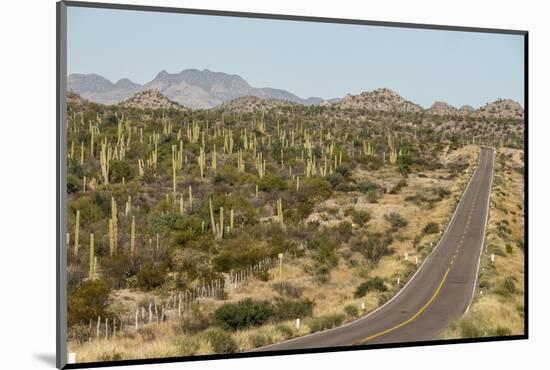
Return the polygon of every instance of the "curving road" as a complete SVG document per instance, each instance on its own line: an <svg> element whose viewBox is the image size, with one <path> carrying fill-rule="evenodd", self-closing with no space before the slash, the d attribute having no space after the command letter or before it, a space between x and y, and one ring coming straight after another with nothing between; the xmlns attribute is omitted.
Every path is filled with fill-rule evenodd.
<svg viewBox="0 0 550 370"><path fill-rule="evenodd" d="M257 352L345 346L359 344L387 343L421 341L439 339L440 335L447 327L450 321L468 310L476 287L479 264L485 234L493 172L494 150L482 147L479 158L479 163L440 242L401 291L383 306L369 314L348 324L329 330L296 338L283 342L255 349Z"/></svg>

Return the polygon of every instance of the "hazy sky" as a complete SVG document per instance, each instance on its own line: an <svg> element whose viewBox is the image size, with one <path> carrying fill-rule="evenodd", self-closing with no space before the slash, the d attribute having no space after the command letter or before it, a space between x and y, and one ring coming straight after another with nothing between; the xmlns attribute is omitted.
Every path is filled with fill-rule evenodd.
<svg viewBox="0 0 550 370"><path fill-rule="evenodd" d="M428 108L435 100L443 100L455 106L467 104L477 107L498 98L511 98L523 105L524 63L523 36L354 25L350 25L162 13L68 7L68 73L97 73L113 81L124 78L140 83L147 83L161 70L176 73L188 68L205 69L239 75L255 87L271 87L284 89L302 97L316 96L324 98L341 97L348 93L355 94L381 87L387 87L397 91L406 98Z"/></svg>

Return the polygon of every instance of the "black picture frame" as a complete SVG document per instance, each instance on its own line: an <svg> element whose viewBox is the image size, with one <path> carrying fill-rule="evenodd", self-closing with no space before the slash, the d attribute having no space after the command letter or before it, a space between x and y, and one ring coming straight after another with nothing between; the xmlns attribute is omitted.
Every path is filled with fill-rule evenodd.
<svg viewBox="0 0 550 370"><path fill-rule="evenodd" d="M528 209L529 135L529 100L528 96L529 32L525 30L502 29L380 21L276 14L226 11L203 9L150 6L71 1L59 1L56 5L56 35L57 39L56 88L56 128L57 134L56 151L56 198L57 202L56 223L56 275L57 293L56 302L57 306L56 315L56 366L60 369L88 368L148 364L154 364L241 358L334 352L355 351L386 348L415 347L453 344L476 343L529 339L529 309L528 280L529 274ZM436 340L417 342L406 342L386 344L375 344L338 347L260 352L202 355L186 357L176 357L94 362L78 364L68 364L66 347L67 339L67 319L66 271L67 263L65 250L66 240L66 178L67 168L65 154L67 150L65 126L66 115L67 57L67 7L81 7L88 8L188 14L250 18L340 24L393 27L417 29L438 30L517 35L524 36L524 153L525 158L524 177L524 218L525 253L524 278L524 334L511 336Z"/></svg>

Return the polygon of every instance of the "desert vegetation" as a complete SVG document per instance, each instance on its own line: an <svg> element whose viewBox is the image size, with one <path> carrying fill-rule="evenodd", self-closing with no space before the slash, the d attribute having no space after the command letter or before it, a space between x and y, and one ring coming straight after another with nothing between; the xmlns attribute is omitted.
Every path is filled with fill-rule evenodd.
<svg viewBox="0 0 550 370"><path fill-rule="evenodd" d="M498 273L508 260L522 267L522 234L517 220L523 220L521 192L515 191L522 167L511 167L506 155L520 156L523 134L520 120L459 115L447 117L410 110L401 112L277 103L264 110L215 109L205 110L139 108L134 105L102 105L74 98L68 104L67 137L67 252L69 351L78 353L79 362L238 352L337 326L377 308L398 291L437 242L476 163L480 142L501 147L494 192L511 204L492 201L489 253L503 254L493 266L484 261L480 283L486 284L471 313L480 312L484 300L514 301L519 316L523 281L517 268ZM511 325L510 333L521 329ZM452 130L443 129L453 121Z"/></svg>

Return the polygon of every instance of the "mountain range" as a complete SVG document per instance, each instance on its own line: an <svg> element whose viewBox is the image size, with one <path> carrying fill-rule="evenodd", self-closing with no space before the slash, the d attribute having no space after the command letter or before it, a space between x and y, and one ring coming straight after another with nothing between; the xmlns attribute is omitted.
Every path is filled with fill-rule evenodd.
<svg viewBox="0 0 550 370"><path fill-rule="evenodd" d="M68 75L67 84L68 90L74 92L91 101L104 104L115 104L123 101L139 91L152 90L157 90L171 100L188 108L197 109L206 109L214 107L233 99L245 96L253 96L263 99L269 99L284 100L299 104L312 105L321 103L324 99L313 97L303 99L287 91L268 87L262 88L253 87L241 77L220 72L214 72L207 70L188 69L172 74L165 71L159 72L154 79L142 86L127 79L122 79L114 83L97 74L80 74L76 73Z"/></svg>
<svg viewBox="0 0 550 370"><path fill-rule="evenodd" d="M468 105L457 108L438 100L428 109L405 99L396 92L386 88L382 88L354 95L349 94L341 98L325 100L315 97L305 99L282 89L253 87L240 76L206 70L187 69L177 73L159 72L154 79L142 86L126 78L113 83L107 79L97 74L69 74L67 81L68 92L76 93L86 100L104 104L122 104L128 106L149 108L178 106L194 109L208 109L216 107L236 111L251 111L267 109L290 103L306 105L318 105L339 109L357 109L388 112L421 113L436 115L470 115L500 118L524 118L524 111L520 104L510 99L499 99L476 110Z"/></svg>

